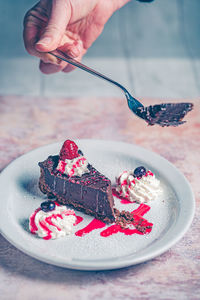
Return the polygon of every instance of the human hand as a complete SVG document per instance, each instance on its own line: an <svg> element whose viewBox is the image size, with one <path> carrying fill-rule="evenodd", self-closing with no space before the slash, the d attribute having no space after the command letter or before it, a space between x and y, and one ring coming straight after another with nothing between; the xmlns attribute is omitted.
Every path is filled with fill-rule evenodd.
<svg viewBox="0 0 200 300"><path fill-rule="evenodd" d="M70 56L76 58L79 62L87 50L101 33L105 24L114 11L130 0L42 0L28 11L24 19L24 44L29 54L36 56L40 58L40 70L44 73L48 74L60 71L68 72L74 69L75 67L50 55L48 52L59 49L66 53Z"/></svg>

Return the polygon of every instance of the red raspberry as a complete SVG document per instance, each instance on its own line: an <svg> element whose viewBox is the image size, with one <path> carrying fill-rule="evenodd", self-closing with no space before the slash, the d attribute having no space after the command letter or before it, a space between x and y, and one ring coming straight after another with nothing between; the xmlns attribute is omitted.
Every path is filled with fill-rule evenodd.
<svg viewBox="0 0 200 300"><path fill-rule="evenodd" d="M74 142L70 140L66 140L63 145L60 151L60 160L64 160L63 161L66 159L73 159L79 156L78 151L78 147Z"/></svg>

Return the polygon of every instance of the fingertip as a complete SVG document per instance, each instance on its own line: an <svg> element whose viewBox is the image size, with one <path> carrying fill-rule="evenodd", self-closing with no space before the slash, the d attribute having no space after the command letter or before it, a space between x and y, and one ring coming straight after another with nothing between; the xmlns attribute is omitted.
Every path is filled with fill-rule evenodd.
<svg viewBox="0 0 200 300"><path fill-rule="evenodd" d="M76 69L76 66L69 64L61 70L64 71L62 72L68 73ZM80 62L82 58L83 55L82 52L80 56L75 59Z"/></svg>
<svg viewBox="0 0 200 300"><path fill-rule="evenodd" d="M67 52L68 56L72 57L73 58L77 58L80 54L79 50L75 48L71 48L73 49L68 49Z"/></svg>
<svg viewBox="0 0 200 300"><path fill-rule="evenodd" d="M48 37L47 37L40 39L35 45L35 49L40 52L46 52L54 50L53 48L52 50L52 38Z"/></svg>
<svg viewBox="0 0 200 300"><path fill-rule="evenodd" d="M76 67L72 65L68 64L62 71L62 72L67 73L68 73L76 69Z"/></svg>
<svg viewBox="0 0 200 300"><path fill-rule="evenodd" d="M77 57L81 55L83 49L83 45L81 40L77 40L79 41L75 41L69 50L69 55L71 55L75 57Z"/></svg>
<svg viewBox="0 0 200 300"><path fill-rule="evenodd" d="M65 43L63 46L59 47L60 50L64 52L69 56L73 58L77 58L81 56L83 51L83 49L82 42L80 41L75 41L73 44Z"/></svg>
<svg viewBox="0 0 200 300"><path fill-rule="evenodd" d="M40 61L39 67L40 71L44 74L51 74L56 73L62 70L62 66L49 63L46 63L42 61Z"/></svg>
<svg viewBox="0 0 200 300"><path fill-rule="evenodd" d="M47 52L49 51L45 49L47 48L43 45L39 43L36 43L35 46L35 50L39 52Z"/></svg>

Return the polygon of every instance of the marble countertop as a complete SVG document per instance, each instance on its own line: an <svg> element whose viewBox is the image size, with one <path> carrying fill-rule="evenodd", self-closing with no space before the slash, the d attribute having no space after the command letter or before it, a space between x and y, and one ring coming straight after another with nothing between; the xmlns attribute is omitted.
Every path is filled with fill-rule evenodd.
<svg viewBox="0 0 200 300"><path fill-rule="evenodd" d="M84 272L65 269L46 264L36 260L22 253L8 242L0 234L0 299L36 299L40 300L63 299L200 299L200 285L199 281L200 269L200 256L199 221L200 186L199 181L200 159L199 151L200 147L200 136L199 99L191 100L195 105L194 109L187 117L187 123L177 128L148 127L142 120L136 119L128 109L125 100L121 98L55 98L12 96L0 96L0 170L7 166L15 158L33 149L49 143L70 139L83 138L123 141L139 145L160 154L176 166L187 178L191 184L196 197L196 213L192 225L186 234L178 243L165 253L148 262L122 269L111 271ZM164 100L152 99L147 99L143 101L146 105L160 102Z"/></svg>

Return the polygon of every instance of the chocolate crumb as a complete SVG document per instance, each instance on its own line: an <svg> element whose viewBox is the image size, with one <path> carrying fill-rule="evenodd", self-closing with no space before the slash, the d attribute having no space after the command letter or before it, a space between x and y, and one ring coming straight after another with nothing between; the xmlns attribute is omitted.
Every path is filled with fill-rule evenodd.
<svg viewBox="0 0 200 300"><path fill-rule="evenodd" d="M120 212L120 211L115 208L114 210L115 216L115 221L117 225L121 225L119 226L124 229L127 228L128 225L134 222L134 218L133 214L129 212L124 210Z"/></svg>
<svg viewBox="0 0 200 300"><path fill-rule="evenodd" d="M142 225L143 221L142 217L141 219L139 219L136 223L136 221L133 214L130 212L124 210L120 212L120 211L115 208L114 207L115 221L118 226L119 224L121 228L124 229L128 228L128 225L133 224L137 230L141 232L142 233L146 233L146 230L152 228L152 226L144 226Z"/></svg>

